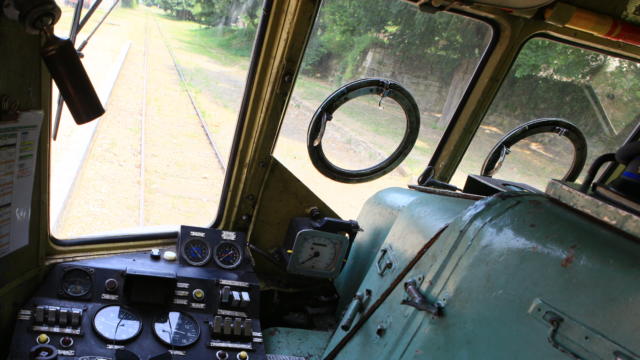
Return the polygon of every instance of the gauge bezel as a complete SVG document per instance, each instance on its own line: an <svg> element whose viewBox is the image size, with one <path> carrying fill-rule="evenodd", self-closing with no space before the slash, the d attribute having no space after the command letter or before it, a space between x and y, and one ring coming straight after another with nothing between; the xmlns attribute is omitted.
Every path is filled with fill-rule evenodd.
<svg viewBox="0 0 640 360"><path fill-rule="evenodd" d="M232 241L220 241L215 247L213 251L213 258L215 263L219 266L225 269L234 269L238 267L241 263L244 256L243 250L239 245ZM231 265L224 264L218 259L217 254L219 247L228 244L229 244L235 247L238 251L239 255L238 260Z"/></svg>
<svg viewBox="0 0 640 360"><path fill-rule="evenodd" d="M350 245L348 237L340 234L333 233L311 229L305 229L298 232L295 238L291 255L288 262L287 268L287 272L304 276L319 278L333 279L341 272L342 268L339 262L343 262L347 254ZM298 259L298 254L307 241L317 238L318 237L324 237L335 241L339 244L340 248L336 250L337 263L333 271L316 270L312 270L300 265L300 259Z"/></svg>
<svg viewBox="0 0 640 360"><path fill-rule="evenodd" d="M181 246L180 252L184 260L189 264L193 266L203 266L207 264L211 259L213 255L213 251L210 244L206 239L197 237L191 237L184 242ZM202 260L197 262L190 260L186 253L186 246L193 241L199 241L203 243L206 247L208 249L208 253L206 257Z"/></svg>
<svg viewBox="0 0 640 360"><path fill-rule="evenodd" d="M152 330L156 338L162 343L168 346L174 347L185 348L197 343L200 338L202 332L199 324L195 317L189 314L182 311L174 310L165 311L168 317L170 312L179 312L180 316L184 316L190 318L196 326L198 334L194 340L188 344L184 345L180 344L179 345L173 344L169 341L169 342L166 341L157 333L155 324L156 325L160 317L160 315L156 316L153 321L152 326Z"/></svg>
<svg viewBox="0 0 640 360"><path fill-rule="evenodd" d="M74 267L69 267L64 269L60 279L60 285L61 293L68 297L77 299L90 297L91 293L93 289L93 278L92 274L94 269L87 269L87 268L72 266ZM85 273L89 280L89 287L84 293L80 294L73 294L69 293L65 284L65 279L67 275L74 271L79 271Z"/></svg>
<svg viewBox="0 0 640 360"><path fill-rule="evenodd" d="M144 327L144 325L138 313L130 308L129 307L117 304L107 304L107 305L100 307L93 315L91 324L94 331L100 338L106 341L113 343L126 343L131 341L138 337L142 331ZM122 340L115 339L115 340L104 335L96 328L95 320L97 316L100 312L106 308L116 306L124 309L135 316L140 325L137 332L132 336L126 339L120 339Z"/></svg>

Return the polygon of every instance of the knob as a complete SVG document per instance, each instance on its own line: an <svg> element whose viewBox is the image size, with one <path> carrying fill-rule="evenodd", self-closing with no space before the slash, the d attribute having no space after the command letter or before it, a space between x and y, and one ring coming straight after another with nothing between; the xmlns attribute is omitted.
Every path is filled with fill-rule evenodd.
<svg viewBox="0 0 640 360"><path fill-rule="evenodd" d="M35 346L30 349L30 360L56 360L58 356L58 352L56 348L50 345L45 344L41 344Z"/></svg>

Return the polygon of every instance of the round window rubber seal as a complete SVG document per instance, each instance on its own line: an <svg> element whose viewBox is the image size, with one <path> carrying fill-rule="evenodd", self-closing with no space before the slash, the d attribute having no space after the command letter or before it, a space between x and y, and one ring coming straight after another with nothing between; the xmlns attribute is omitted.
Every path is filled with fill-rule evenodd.
<svg viewBox="0 0 640 360"><path fill-rule="evenodd" d="M374 180L394 170L408 155L413 148L418 136L420 125L420 115L418 105L409 91L397 82L391 80L375 78L368 78L354 81L341 87L329 96L320 106L314 114L309 125L307 136L307 148L312 164L320 173L333 180L345 183L361 183ZM323 150L322 140L327 121L331 121L334 112L341 106L351 100L364 95L379 95L382 99L388 97L396 101L404 111L406 120L405 132L399 145L389 157L375 165L364 169L354 170L345 169L337 166L328 160Z"/></svg>
<svg viewBox="0 0 640 360"><path fill-rule="evenodd" d="M587 156L587 144L585 136L579 128L567 120L556 118L540 118L525 123L512 130L499 140L497 144L492 148L484 162L481 171L482 176L492 177L501 167L505 157L508 153L513 145L526 138L537 134L546 133L554 133L569 139L574 149L574 155L572 163L568 171L562 179L562 181L573 182L578 178L586 162Z"/></svg>

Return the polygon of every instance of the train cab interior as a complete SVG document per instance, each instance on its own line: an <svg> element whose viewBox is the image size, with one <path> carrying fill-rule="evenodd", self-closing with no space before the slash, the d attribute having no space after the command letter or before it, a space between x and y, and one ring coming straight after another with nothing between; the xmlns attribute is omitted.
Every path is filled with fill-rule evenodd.
<svg viewBox="0 0 640 360"><path fill-rule="evenodd" d="M640 1L633 0L103 0L0 0L0 335L0 360L181 360L488 359L583 359L640 360Z"/></svg>

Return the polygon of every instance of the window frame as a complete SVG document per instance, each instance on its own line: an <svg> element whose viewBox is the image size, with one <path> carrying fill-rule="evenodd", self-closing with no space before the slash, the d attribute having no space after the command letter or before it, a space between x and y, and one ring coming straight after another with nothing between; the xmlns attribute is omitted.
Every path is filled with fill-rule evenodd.
<svg viewBox="0 0 640 360"><path fill-rule="evenodd" d="M253 86L259 62L263 52L266 31L271 17L271 10L274 0L263 0L262 13L254 41L241 104L238 113L238 118L235 129L226 169L216 216L212 222L206 227L211 228L217 228L221 223L226 207L231 175L236 167L236 160L240 142L240 135L245 125L250 95L253 91ZM50 243L57 246L66 247L111 243L136 242L155 240L175 239L178 235L179 229L172 231L161 231L138 233L127 233L111 235L97 236L93 235L83 236L67 239L62 239L55 237L51 230L51 218L47 215L47 229ZM50 212L50 186L46 186L48 190L46 205L48 215ZM51 168L51 155L47 153L47 167ZM48 170L47 185L51 184L51 172ZM179 228L180 224L166 226Z"/></svg>
<svg viewBox="0 0 640 360"><path fill-rule="evenodd" d="M524 47L530 41L536 39L543 39L594 52L616 58L634 62L640 64L640 58L635 58L608 50L603 49L590 45L562 38L545 30L533 33L522 41L519 45L518 49L498 87L487 109L487 113L494 103L499 92L502 88L506 79L519 57ZM470 140L456 165L451 177L457 172L460 166L479 130L486 117L486 112L482 117ZM436 149L437 154L440 156L441 146L444 147L445 141L445 136L448 137L453 128L454 122L457 122L459 113L461 106L459 106ZM619 164L615 163L609 163L599 177L593 182L600 182L610 180ZM627 138L619 145L621 146L631 142L640 140L640 122L638 122ZM436 154L435 151L427 168L435 168L436 160ZM465 93L461 102L467 99L469 93ZM587 169L592 164L585 164Z"/></svg>

